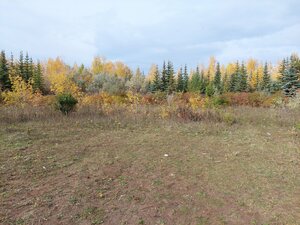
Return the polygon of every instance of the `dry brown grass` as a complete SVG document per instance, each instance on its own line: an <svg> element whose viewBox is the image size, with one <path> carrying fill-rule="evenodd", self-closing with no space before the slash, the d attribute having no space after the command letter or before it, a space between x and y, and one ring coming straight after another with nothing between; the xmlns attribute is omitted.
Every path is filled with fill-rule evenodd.
<svg viewBox="0 0 300 225"><path fill-rule="evenodd" d="M143 106L130 108L117 107L106 111L93 108L81 109L67 117L49 108L5 108L0 108L0 224L173 224L297 224L300 220L299 199L300 131L297 127L300 121L300 114L295 110L242 107L226 108L215 111L198 111L201 119L183 119L175 109L170 111L170 116L162 120L160 115L161 107Z"/></svg>

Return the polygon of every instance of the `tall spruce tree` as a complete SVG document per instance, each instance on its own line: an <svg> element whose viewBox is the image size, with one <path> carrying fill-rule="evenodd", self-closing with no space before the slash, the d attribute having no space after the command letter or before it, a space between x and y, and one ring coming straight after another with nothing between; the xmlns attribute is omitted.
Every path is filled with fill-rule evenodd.
<svg viewBox="0 0 300 225"><path fill-rule="evenodd" d="M22 78L23 79L25 80L26 75L25 74L24 59L23 51L21 51L20 54L18 64L18 73Z"/></svg>
<svg viewBox="0 0 300 225"><path fill-rule="evenodd" d="M32 76L32 67L30 62L30 58L29 57L28 52L26 52L24 63L24 73L23 78L27 83Z"/></svg>
<svg viewBox="0 0 300 225"><path fill-rule="evenodd" d="M296 70L293 66L291 66L290 62L287 62L286 65L285 69L283 72L282 85L282 89L285 96L289 97L293 97L296 95L297 91L300 87L300 82L297 75Z"/></svg>
<svg viewBox="0 0 300 225"><path fill-rule="evenodd" d="M299 81L300 79L300 60L298 55L294 54L292 54L290 58L290 62L291 66L295 71L295 73L297 74Z"/></svg>
<svg viewBox="0 0 300 225"><path fill-rule="evenodd" d="M44 91L43 84L43 79L42 70L40 62L39 61L34 69L32 80L33 78L33 87L34 91L38 91L38 90L42 92Z"/></svg>
<svg viewBox="0 0 300 225"><path fill-rule="evenodd" d="M176 89L176 84L175 80L174 73L173 65L171 61L168 61L167 68L167 90L169 94L173 93Z"/></svg>
<svg viewBox="0 0 300 225"><path fill-rule="evenodd" d="M163 91L163 92L167 90L168 86L167 73L166 64L164 60L162 71L161 84L161 91Z"/></svg>
<svg viewBox="0 0 300 225"><path fill-rule="evenodd" d="M221 83L221 75L220 66L219 62L217 63L216 72L214 78L214 86L216 93L220 94L222 92L221 88L222 90Z"/></svg>
<svg viewBox="0 0 300 225"><path fill-rule="evenodd" d="M182 91L187 92L188 90L189 77L188 74L187 69L187 65L185 65L184 70L183 78L184 82L184 90Z"/></svg>
<svg viewBox="0 0 300 225"><path fill-rule="evenodd" d="M223 78L221 86L222 86L222 92L227 92L229 88L228 75L227 70L224 75L224 78Z"/></svg>
<svg viewBox="0 0 300 225"><path fill-rule="evenodd" d="M0 58L0 86L1 90L10 90L11 88L11 82L9 78L9 67L8 62L6 58L5 51L1 51Z"/></svg>
<svg viewBox="0 0 300 225"><path fill-rule="evenodd" d="M10 79L12 76L12 78L17 76L18 74L18 69L15 64L14 59L14 57L12 53L11 54L9 65L9 75Z"/></svg>
<svg viewBox="0 0 300 225"><path fill-rule="evenodd" d="M35 67L36 65L34 63L32 58L30 58L29 63L29 80L31 77L32 79L34 75Z"/></svg>
<svg viewBox="0 0 300 225"><path fill-rule="evenodd" d="M261 89L266 92L270 92L270 88L271 82L269 71L268 70L268 66L266 62L265 64L263 74L263 78L261 86Z"/></svg>
<svg viewBox="0 0 300 225"><path fill-rule="evenodd" d="M237 62L236 65L235 71L234 73L230 75L229 86L229 91L232 92L236 92L238 90L239 76L240 69L239 66L239 62Z"/></svg>
<svg viewBox="0 0 300 225"><path fill-rule="evenodd" d="M248 85L248 80L247 71L245 67L244 63L242 63L240 70L238 82L239 82L237 91L243 92L247 91Z"/></svg>
<svg viewBox="0 0 300 225"><path fill-rule="evenodd" d="M286 59L283 59L281 63L280 62L279 71L279 75L278 79L281 86L283 86L283 79L285 71L288 66L288 61L290 60Z"/></svg>
<svg viewBox="0 0 300 225"><path fill-rule="evenodd" d="M205 94L206 90L206 86L207 87L209 83L209 79L206 77L205 76L204 70L201 70L200 75L200 94Z"/></svg>
<svg viewBox="0 0 300 225"><path fill-rule="evenodd" d="M211 97L215 94L215 91L214 86L212 80L211 83L210 81L206 87L206 88L205 92L206 96Z"/></svg>
<svg viewBox="0 0 300 225"><path fill-rule="evenodd" d="M180 92L184 92L184 82L183 75L183 71L182 66L179 70L177 80L177 91Z"/></svg>
<svg viewBox="0 0 300 225"><path fill-rule="evenodd" d="M156 64L155 70L153 83L153 87L152 89L154 92L161 91L161 79L158 67Z"/></svg>
<svg viewBox="0 0 300 225"><path fill-rule="evenodd" d="M201 84L200 77L199 68L197 65L196 72L193 73L189 83L189 87L188 88L190 92L195 92L199 93L200 92Z"/></svg>

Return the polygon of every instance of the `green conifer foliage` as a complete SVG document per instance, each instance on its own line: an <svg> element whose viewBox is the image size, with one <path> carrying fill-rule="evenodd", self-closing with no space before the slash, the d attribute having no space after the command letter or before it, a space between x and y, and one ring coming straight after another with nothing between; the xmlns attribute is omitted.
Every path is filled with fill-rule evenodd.
<svg viewBox="0 0 300 225"><path fill-rule="evenodd" d="M262 79L261 89L266 92L270 92L270 88L271 82L270 75L268 70L268 66L267 63L265 63L263 75L263 81Z"/></svg>
<svg viewBox="0 0 300 225"><path fill-rule="evenodd" d="M26 53L24 63L24 72L23 79L27 82L28 82L31 76L30 60L28 53Z"/></svg>
<svg viewBox="0 0 300 225"><path fill-rule="evenodd" d="M222 89L221 82L221 76L220 65L221 64L217 63L216 72L214 78L214 86L215 90L217 93L221 93Z"/></svg>
<svg viewBox="0 0 300 225"><path fill-rule="evenodd" d="M161 79L160 74L158 68L158 67L156 64L154 77L153 84L153 89L152 87L153 92L156 92L161 90Z"/></svg>
<svg viewBox="0 0 300 225"><path fill-rule="evenodd" d="M6 58L5 52L3 51L1 51L0 58L0 89L2 90L6 90L11 89L11 83L9 77L9 69L8 62Z"/></svg>
<svg viewBox="0 0 300 225"><path fill-rule="evenodd" d="M21 76L24 80L26 76L25 74L24 59L23 53L21 50L19 58L18 67L17 69L20 76Z"/></svg>
<svg viewBox="0 0 300 225"><path fill-rule="evenodd" d="M173 93L176 89L176 84L175 80L174 73L173 65L171 61L168 61L167 70L167 90L169 94Z"/></svg>
<svg viewBox="0 0 300 225"><path fill-rule="evenodd" d="M283 73L282 84L282 89L285 96L289 97L293 97L296 95L298 87L299 88L300 88L300 84L296 70L288 61L287 64Z"/></svg>
<svg viewBox="0 0 300 225"><path fill-rule="evenodd" d="M39 61L34 69L32 80L33 78L33 88L35 91L39 90L39 91L43 92L44 88L43 87L43 79L42 70L40 62Z"/></svg>
<svg viewBox="0 0 300 225"><path fill-rule="evenodd" d="M190 92L196 92L200 93L201 83L199 71L199 67L197 67L196 72L193 73L191 79L189 83L189 88L188 88Z"/></svg>
<svg viewBox="0 0 300 225"><path fill-rule="evenodd" d="M210 83L206 86L206 90L205 93L208 97L212 97L214 95L215 91L214 86L212 82L208 82Z"/></svg>
<svg viewBox="0 0 300 225"><path fill-rule="evenodd" d="M167 73L166 67L166 63L164 61L162 70L161 85L161 91L166 91L168 86Z"/></svg>
<svg viewBox="0 0 300 225"><path fill-rule="evenodd" d="M248 78L246 69L244 63L242 63L240 70L238 82L240 82L236 85L238 85L237 91L243 92L247 91L248 85Z"/></svg>
<svg viewBox="0 0 300 225"><path fill-rule="evenodd" d="M188 90L189 76L188 75L187 68L187 64L186 66L185 64L183 77L184 81L184 92L187 92Z"/></svg>
<svg viewBox="0 0 300 225"><path fill-rule="evenodd" d="M209 83L209 82L208 78L204 76L204 72L205 71L201 70L200 77L200 92L201 94L205 94L206 88Z"/></svg>
<svg viewBox="0 0 300 225"><path fill-rule="evenodd" d="M183 71L181 67L178 73L177 82L177 91L180 92L184 92L184 86Z"/></svg>

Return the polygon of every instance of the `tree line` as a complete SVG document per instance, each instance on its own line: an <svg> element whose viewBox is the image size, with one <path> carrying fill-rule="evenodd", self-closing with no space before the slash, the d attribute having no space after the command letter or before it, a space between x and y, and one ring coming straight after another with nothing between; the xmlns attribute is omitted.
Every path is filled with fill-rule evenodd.
<svg viewBox="0 0 300 225"><path fill-rule="evenodd" d="M261 80L259 77L259 70L255 73L248 73L244 63L236 62L234 70L229 74L226 70L222 76L220 63L217 61L214 74L210 74L210 70L205 71L203 68L200 72L199 66L189 75L187 71L187 66L179 68L176 80L174 77L174 70L171 62L165 63L164 61L161 72L159 71L156 65L155 75L150 90L153 92L159 91L171 93L175 91L180 92L195 92L211 96L215 94L221 94L225 92L252 92L259 91L267 93L273 93L277 91L282 90L285 95L290 97L295 96L298 88L300 88L300 61L298 55L292 55L291 57L285 59L280 63L278 71L278 77L272 80L267 62L264 65ZM256 80L252 85L251 80Z"/></svg>
<svg viewBox="0 0 300 225"><path fill-rule="evenodd" d="M34 91L38 91L45 94L61 90L61 93L68 85L75 89L79 89L83 92L111 91L115 94L121 91L131 90L135 92L140 92L144 93L149 92L165 92L169 94L176 92L193 92L209 96L220 94L227 92L253 92L258 91L268 93L273 93L281 90L287 96L292 97L296 95L297 91L300 87L300 59L295 53L288 58L283 59L277 67L276 73L276 77L271 76L271 69L270 64L258 65L255 60L251 60L246 63L242 62L230 63L226 65L222 65L213 58L211 58L208 68L197 66L194 70L188 71L187 65L180 67L176 73L172 61L163 62L161 70L157 65L153 65L147 77L139 68L134 72L122 62L111 62L99 57L94 58L91 68L87 68L83 65L79 66L75 65L71 67L67 65L59 58L55 60L50 59L42 65L39 61L34 62L27 52L24 56L22 51L16 61L12 54L9 60L4 51L1 51L0 58L0 86L2 91L12 91L12 81L14 77L20 77L27 83L31 84ZM49 82L51 87L46 87Z"/></svg>

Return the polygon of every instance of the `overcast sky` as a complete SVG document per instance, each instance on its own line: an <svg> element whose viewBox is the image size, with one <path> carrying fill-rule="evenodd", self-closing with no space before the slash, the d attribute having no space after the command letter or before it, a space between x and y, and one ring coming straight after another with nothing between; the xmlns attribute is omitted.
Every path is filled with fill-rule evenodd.
<svg viewBox="0 0 300 225"><path fill-rule="evenodd" d="M194 66L199 63L207 63L210 56L214 55L221 63L237 60L244 60L251 57L275 62L293 52L300 52L300 0L294 0L205 0L83 0L0 0L0 49L4 49L9 55L11 51L18 56L20 50L28 51L34 59L43 59L59 56L72 65L75 62L90 65L92 58L97 55L104 56L108 59L124 61L133 68L139 66L146 71L152 63L161 64L163 60L171 60L178 66L186 63L190 66Z"/></svg>

